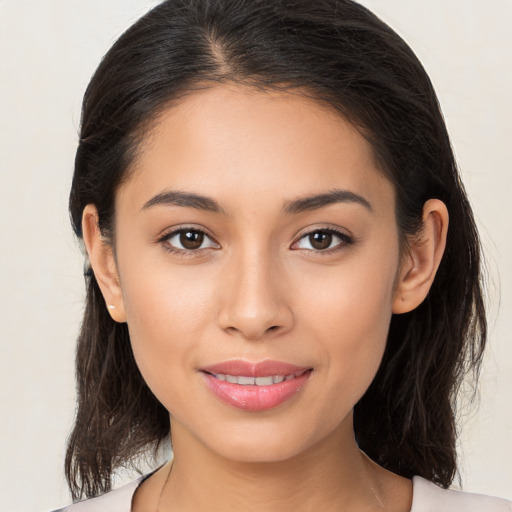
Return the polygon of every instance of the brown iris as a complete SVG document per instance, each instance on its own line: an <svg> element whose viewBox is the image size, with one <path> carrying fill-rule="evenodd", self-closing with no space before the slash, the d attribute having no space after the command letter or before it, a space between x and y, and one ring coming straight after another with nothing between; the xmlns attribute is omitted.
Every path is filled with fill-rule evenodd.
<svg viewBox="0 0 512 512"><path fill-rule="evenodd" d="M317 250L324 250L330 247L332 243L333 234L327 231L318 231L309 235L309 241L312 247Z"/></svg>
<svg viewBox="0 0 512 512"><path fill-rule="evenodd" d="M185 249L190 250L195 250L200 248L203 243L205 234L198 231L182 231L179 238L181 244Z"/></svg>

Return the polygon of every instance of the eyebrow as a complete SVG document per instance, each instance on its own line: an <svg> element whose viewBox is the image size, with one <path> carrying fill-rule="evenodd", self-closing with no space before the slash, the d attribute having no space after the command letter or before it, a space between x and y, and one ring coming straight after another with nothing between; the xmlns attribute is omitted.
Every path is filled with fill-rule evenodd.
<svg viewBox="0 0 512 512"><path fill-rule="evenodd" d="M286 203L283 209L285 214L295 214L318 209L337 203L353 203L361 205L371 212L374 211L369 201L357 194L347 190L339 189L335 189L328 192L297 199Z"/></svg>
<svg viewBox="0 0 512 512"><path fill-rule="evenodd" d="M353 203L361 205L371 212L373 211L371 204L363 197L350 191L341 189L335 189L328 192L309 196L289 201L283 206L283 214L295 214L318 209L337 203ZM187 207L220 214L225 214L225 210L214 199L204 196L198 194L178 191L169 191L158 194L145 203L141 210L145 210L158 205Z"/></svg>
<svg viewBox="0 0 512 512"><path fill-rule="evenodd" d="M145 203L142 209L143 210L159 205L168 206L176 206L187 207L210 212L225 214L224 209L213 199L200 195L192 193L188 193L177 191L171 191L158 194Z"/></svg>

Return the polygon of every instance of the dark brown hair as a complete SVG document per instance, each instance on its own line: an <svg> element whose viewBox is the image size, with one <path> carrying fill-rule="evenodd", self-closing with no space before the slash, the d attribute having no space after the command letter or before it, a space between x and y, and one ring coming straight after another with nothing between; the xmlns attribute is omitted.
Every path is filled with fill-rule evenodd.
<svg viewBox="0 0 512 512"><path fill-rule="evenodd" d="M421 226L422 206L430 198L440 198L448 207L450 222L446 251L428 297L415 311L392 317L385 354L376 378L355 408L355 434L360 448L379 464L403 476L419 475L447 487L456 473L454 399L463 378L470 368L477 377L486 335L486 322L482 297L479 240L471 210L457 170L443 118L431 82L414 53L396 33L365 8L349 0L167 0L152 10L121 36L101 62L85 93L80 138L70 199L71 220L79 238L83 208L90 203L97 205L101 232L114 243L114 199L117 187L126 177L146 129L162 110L195 88L226 82L244 84L262 89L298 89L336 110L362 133L372 145L381 169L395 186L397 195L396 215L401 237L417 233ZM113 471L156 447L169 436L169 415L145 384L132 355L127 325L115 323L109 316L92 270L86 269L87 302L77 348L78 409L66 456L66 474L74 497L93 496L110 489Z"/></svg>

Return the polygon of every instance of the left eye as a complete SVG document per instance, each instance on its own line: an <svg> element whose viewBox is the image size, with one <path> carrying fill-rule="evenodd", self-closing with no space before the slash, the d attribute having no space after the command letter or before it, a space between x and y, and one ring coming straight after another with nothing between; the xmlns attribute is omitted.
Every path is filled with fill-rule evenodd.
<svg viewBox="0 0 512 512"><path fill-rule="evenodd" d="M205 233L201 231L192 229L181 229L183 230L176 231L172 233L165 238L165 242L174 249L185 251L194 251L207 248L217 247L217 244Z"/></svg>
<svg viewBox="0 0 512 512"><path fill-rule="evenodd" d="M351 243L350 236L330 230L316 230L304 236L295 244L296 248L301 249L320 251L323 251L334 248L341 245Z"/></svg>

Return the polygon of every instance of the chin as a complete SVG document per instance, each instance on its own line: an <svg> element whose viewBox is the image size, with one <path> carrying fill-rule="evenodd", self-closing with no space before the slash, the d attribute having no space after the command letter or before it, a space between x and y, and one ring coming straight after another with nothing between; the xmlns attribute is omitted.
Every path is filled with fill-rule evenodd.
<svg viewBox="0 0 512 512"><path fill-rule="evenodd" d="M216 451L218 455L225 459L241 463L258 464L270 464L284 462L294 458L302 453L308 447L279 443L245 443L235 444L231 443L225 446L217 447Z"/></svg>
<svg viewBox="0 0 512 512"><path fill-rule="evenodd" d="M264 421L239 421L234 424L220 426L198 436L203 446L223 459L244 463L264 464L285 462L305 454L315 445L319 445L333 435L337 437L340 433L341 424L337 421L330 425L325 424L318 428L319 424L310 424L306 422L288 421L277 423L268 419Z"/></svg>

